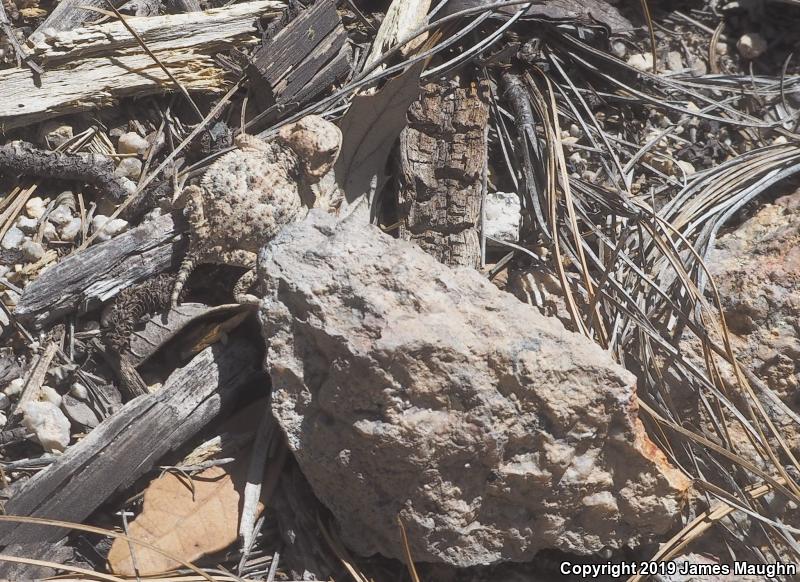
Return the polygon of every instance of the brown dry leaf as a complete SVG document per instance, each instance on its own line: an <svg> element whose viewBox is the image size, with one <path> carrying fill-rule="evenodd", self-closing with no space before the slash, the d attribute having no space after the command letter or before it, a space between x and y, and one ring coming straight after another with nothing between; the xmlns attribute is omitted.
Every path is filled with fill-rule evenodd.
<svg viewBox="0 0 800 582"><path fill-rule="evenodd" d="M237 539L238 531L240 496L244 486L244 477L249 455L240 455L241 460L226 466L211 467L192 477L190 485L185 476L168 472L151 482L144 494L143 511L129 526L129 536L155 545L167 552L188 561L193 561L204 555L224 549ZM139 574L146 575L162 573L179 567L180 563L142 547L134 547ZM131 546L124 540L116 538L108 555L109 568L114 574L131 576L136 575L132 563Z"/></svg>
<svg viewBox="0 0 800 582"><path fill-rule="evenodd" d="M143 510L129 526L129 535L134 538L144 540L181 559L193 561L200 557L223 549L237 540L241 508L247 473L253 450L252 444L232 452L226 448L224 440L237 441L236 436L254 432L263 414L268 414L267 399L258 399L234 414L219 426L222 436L222 455L234 454L236 460L223 466L211 467L193 476L190 483L185 475L175 472L166 473L150 483L144 493ZM139 575L159 574L177 568L180 564L140 546L134 546ZM274 457L268 460L262 483L261 500L257 507L256 519L264 510L265 500L272 496L283 466L286 447L282 447ZM115 539L108 557L109 567L114 574L134 576L130 546L125 540ZM205 459L194 459L186 463Z"/></svg>

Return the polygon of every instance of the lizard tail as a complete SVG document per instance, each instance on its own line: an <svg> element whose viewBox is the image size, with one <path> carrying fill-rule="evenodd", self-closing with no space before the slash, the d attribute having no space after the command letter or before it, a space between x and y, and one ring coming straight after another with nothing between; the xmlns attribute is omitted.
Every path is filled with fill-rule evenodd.
<svg viewBox="0 0 800 582"><path fill-rule="evenodd" d="M174 284L170 300L172 306L176 306L178 303L185 284L189 277L196 267L197 261L197 256L193 254L188 254L182 262Z"/></svg>

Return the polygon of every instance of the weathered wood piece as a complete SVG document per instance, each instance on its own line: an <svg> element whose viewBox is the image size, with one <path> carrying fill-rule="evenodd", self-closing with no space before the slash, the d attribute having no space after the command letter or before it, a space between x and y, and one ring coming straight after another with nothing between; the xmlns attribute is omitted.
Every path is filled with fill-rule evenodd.
<svg viewBox="0 0 800 582"><path fill-rule="evenodd" d="M347 41L347 34L336 10L336 3L332 0L321 0L308 9L303 11L256 51L245 70L259 106L263 111L276 104L299 106L313 98L347 76L351 69L351 51Z"/></svg>
<svg viewBox="0 0 800 582"><path fill-rule="evenodd" d="M46 270L25 289L14 313L20 320L35 329L40 329L49 323L69 313L84 313L113 297L122 289L166 270L178 267L185 252L186 242L184 235L185 223L178 213L163 216L104 242L77 253Z"/></svg>
<svg viewBox="0 0 800 582"><path fill-rule="evenodd" d="M8 175L24 175L39 178L51 178L76 181L93 184L118 201L132 193L126 185L126 180L114 174L116 166L110 158L92 153L71 153L57 152L39 149L27 142L15 141L0 147L0 173Z"/></svg>
<svg viewBox="0 0 800 582"><path fill-rule="evenodd" d="M398 200L401 223L400 237L414 242L445 264L478 267L480 262L479 225L483 184L483 172L487 157L488 88L485 84L454 79L448 82L430 83L423 87L423 93L408 110L408 125L400 135Z"/></svg>
<svg viewBox="0 0 800 582"><path fill-rule="evenodd" d="M431 0L394 0L389 7L372 44L370 51L362 69L365 70L375 63L389 50L427 23L427 16L431 6ZM427 38L427 33L416 37L409 42L401 49L401 53L406 56L422 45Z"/></svg>
<svg viewBox="0 0 800 582"><path fill-rule="evenodd" d="M46 70L41 76L35 76L26 68L13 68L0 71L0 127L7 129L56 116L108 105L123 96L151 94L176 89L162 69L147 55L121 22L117 21L58 33L51 36L38 38L31 46L32 57L43 62ZM219 52L257 42L255 20L263 15L277 15L284 3L273 0L258 0L207 11L156 17L128 18L127 22L135 29L150 49L189 91L223 92L229 84L222 68L216 65L212 57ZM78 0L78 4L86 4L85 0Z"/></svg>
<svg viewBox="0 0 800 582"><path fill-rule="evenodd" d="M72 30L83 26L85 22L90 22L98 19L100 15L97 10L108 10L107 0L61 0L46 18L28 38L28 43L39 43L54 33ZM112 4L117 8L121 7L128 0L111 0ZM187 7L192 7L195 3L200 8L197 0L178 0L185 3ZM286 2L276 0L271 3L275 9L281 8Z"/></svg>
<svg viewBox="0 0 800 582"><path fill-rule="evenodd" d="M140 397L130 402L102 423L45 470L31 478L6 505L6 514L43 517L80 523L116 491L130 485L149 470L167 453L184 444L220 413L235 397L237 390L254 377L260 366L260 355L252 343L242 339L233 339L225 345L216 344L204 350L183 368L178 368L157 393ZM64 529L21 523L2 522L0 526L0 546L5 546L3 553L27 557L46 558L50 547L68 532ZM14 580L31 579L12 564L0 562L0 578Z"/></svg>

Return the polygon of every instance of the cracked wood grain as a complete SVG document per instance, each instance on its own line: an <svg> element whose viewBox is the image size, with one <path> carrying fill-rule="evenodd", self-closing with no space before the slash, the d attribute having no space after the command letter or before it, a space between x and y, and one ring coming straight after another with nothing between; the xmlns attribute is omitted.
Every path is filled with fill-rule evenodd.
<svg viewBox="0 0 800 582"><path fill-rule="evenodd" d="M105 242L92 246L69 257L41 273L39 277L26 287L14 313L21 321L35 329L40 329L50 323L71 313L84 313L97 307L131 285L167 270L177 268L185 251L186 243L184 234L185 224L177 212L155 219Z"/></svg>
<svg viewBox="0 0 800 582"><path fill-rule="evenodd" d="M408 127L401 133L399 151L399 181L398 196L401 238L413 241L444 264L478 267L480 262L480 244L478 232L483 184L483 172L487 157L488 87L483 83L455 80L424 85L422 96L408 109Z"/></svg>
<svg viewBox="0 0 800 582"><path fill-rule="evenodd" d="M49 37L35 36L31 41L31 58L41 62L45 70L42 75L34 75L28 68L11 68L0 71L0 129L6 130L53 117L110 105L121 97L153 94L173 89L174 85L157 63L144 53L136 40L118 20L56 33ZM257 43L256 19L266 15L275 17L284 3L273 0L259 0L207 11L154 17L135 17L126 19L162 63L190 91L222 92L231 84L222 68L215 63L214 55L235 47L240 48ZM86 4L85 0L78 0L78 5Z"/></svg>

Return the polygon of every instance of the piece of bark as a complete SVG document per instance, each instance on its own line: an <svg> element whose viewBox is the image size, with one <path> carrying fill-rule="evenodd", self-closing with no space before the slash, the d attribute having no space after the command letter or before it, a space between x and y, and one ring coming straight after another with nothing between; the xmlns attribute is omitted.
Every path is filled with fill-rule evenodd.
<svg viewBox="0 0 800 582"><path fill-rule="evenodd" d="M115 492L128 486L149 470L167 453L183 445L226 408L233 400L238 389L252 379L260 366L258 350L252 343L242 339L233 339L225 345L216 344L203 351L188 364L173 373L159 392L134 399L103 422L86 437L71 447L53 464L30 479L6 505L5 514L41 517L80 523ZM32 558L48 557L49 547L67 534L65 529L23 523L3 522L0 526L0 545L5 547L2 553ZM0 562L0 578L17 580L28 579L23 566Z"/></svg>
<svg viewBox="0 0 800 582"><path fill-rule="evenodd" d="M479 223L483 185L483 174L487 156L488 87L485 83L456 80L425 84L422 95L408 110L408 125L400 135L398 204L401 222L400 238L413 241L446 265L479 267L480 263Z"/></svg>
<svg viewBox="0 0 800 582"><path fill-rule="evenodd" d="M84 313L98 306L129 286L166 270L178 267L185 252L186 242L184 235L185 223L178 213L165 215L136 228L75 254L46 270L24 290L14 313L24 323L34 329L40 329L49 323L70 313Z"/></svg>
<svg viewBox="0 0 800 582"><path fill-rule="evenodd" d="M8 175L21 175L83 182L91 184L100 188L118 202L133 192L135 185L130 181L115 175L116 166L110 158L95 153L65 153L38 149L28 142L16 141L0 147L0 173Z"/></svg>
<svg viewBox="0 0 800 582"><path fill-rule="evenodd" d="M351 51L347 41L347 34L332 0L321 0L312 7L303 11L257 50L245 70L259 106L263 111L276 104L297 107L324 91L330 89L331 85L347 76L351 68L350 61Z"/></svg>
<svg viewBox="0 0 800 582"><path fill-rule="evenodd" d="M34 76L29 69L13 68L0 71L0 125L8 129L53 117L109 105L119 98L134 95L141 96L175 89L174 84L118 20L104 24L89 26L36 39L31 48L32 57L43 62L46 70L41 76ZM277 15L284 3L273 0L259 0L207 11L156 17L126 18L128 22L167 69L190 91L222 92L230 85L224 70L215 63L213 56L235 47L242 48L257 42L255 20L264 15ZM76 0L79 5L87 4L84 0Z"/></svg>

